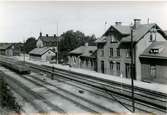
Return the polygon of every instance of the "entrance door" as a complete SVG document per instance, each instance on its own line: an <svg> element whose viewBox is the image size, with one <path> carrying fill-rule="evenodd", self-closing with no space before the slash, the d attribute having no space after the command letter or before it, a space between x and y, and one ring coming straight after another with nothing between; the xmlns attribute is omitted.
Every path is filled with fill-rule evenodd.
<svg viewBox="0 0 167 115"><path fill-rule="evenodd" d="M126 78L130 78L131 76L131 72L130 69L131 71L130 64L128 63L126 63L125 66Z"/></svg>
<svg viewBox="0 0 167 115"><path fill-rule="evenodd" d="M104 61L101 61L101 72L104 73Z"/></svg>

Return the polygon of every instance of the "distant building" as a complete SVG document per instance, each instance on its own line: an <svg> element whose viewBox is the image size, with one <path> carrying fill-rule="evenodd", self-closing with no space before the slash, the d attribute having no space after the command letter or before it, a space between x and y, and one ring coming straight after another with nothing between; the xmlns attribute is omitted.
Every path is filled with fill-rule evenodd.
<svg viewBox="0 0 167 115"><path fill-rule="evenodd" d="M36 44L37 48L44 47L57 47L57 43L58 37L54 34L53 36L49 36L47 33L46 36L43 36L41 32L40 31L40 36L39 36Z"/></svg>
<svg viewBox="0 0 167 115"><path fill-rule="evenodd" d="M36 46L38 48L36 48L29 52L30 58L30 59L34 60L49 61L56 60L57 52L57 43L58 38L56 35L50 36L47 34L44 37L40 31L40 35L37 41Z"/></svg>
<svg viewBox="0 0 167 115"><path fill-rule="evenodd" d="M152 82L167 83L167 42L154 42L140 55L141 67L142 79L143 81Z"/></svg>
<svg viewBox="0 0 167 115"><path fill-rule="evenodd" d="M96 71L97 66L96 61L96 53L97 47L95 46L88 46L88 44L85 44L85 46L81 46L75 49L70 52L69 53L68 59L69 63L72 67L80 68L89 69L87 70L92 70Z"/></svg>
<svg viewBox="0 0 167 115"><path fill-rule="evenodd" d="M44 47L42 48L36 48L29 52L30 59L33 60L49 61L53 60L54 59L55 59L56 54L57 50L56 52L57 49L53 49L49 47Z"/></svg>
<svg viewBox="0 0 167 115"><path fill-rule="evenodd" d="M0 55L13 56L15 56L20 55L21 49L17 44L18 43L0 43Z"/></svg>
<svg viewBox="0 0 167 115"><path fill-rule="evenodd" d="M97 46L97 58L98 72L114 75L118 76L122 76L128 78L130 78L131 68L130 70L131 62L131 55L130 51L131 51L130 47L131 41L131 26L127 25L122 25L122 23L120 22L116 22L115 25L111 25L107 31L102 35L102 37L96 40ZM140 80L142 79L141 68L141 63L139 57L149 45L156 41L166 41L167 37L166 35L157 24L153 23L147 24L142 24L140 23L140 19L134 19L133 30L133 37L134 47L133 47L135 74L136 78L134 78Z"/></svg>

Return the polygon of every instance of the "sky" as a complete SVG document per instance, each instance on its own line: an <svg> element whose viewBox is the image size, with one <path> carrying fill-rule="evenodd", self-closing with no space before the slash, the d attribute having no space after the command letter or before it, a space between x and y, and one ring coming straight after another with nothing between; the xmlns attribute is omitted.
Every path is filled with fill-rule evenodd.
<svg viewBox="0 0 167 115"><path fill-rule="evenodd" d="M117 21L121 21L125 25L130 25L133 21L134 17L135 18L141 19L141 23L147 23L148 17L150 23L157 23L163 30L167 30L167 2L66 2L42 1L36 1L24 2L19 1L15 2L0 2L0 42L22 42L29 37L34 37L38 38L40 31L43 35L47 34L51 35L56 34L60 35L68 30L74 30L74 31L78 30L82 32L86 35L90 35L95 34L96 37L100 37L110 25L114 24ZM105 26L105 21L107 23Z"/></svg>

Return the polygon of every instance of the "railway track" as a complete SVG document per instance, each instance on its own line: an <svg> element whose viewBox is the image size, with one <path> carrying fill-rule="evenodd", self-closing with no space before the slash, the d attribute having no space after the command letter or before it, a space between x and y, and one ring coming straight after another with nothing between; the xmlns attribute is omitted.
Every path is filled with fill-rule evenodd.
<svg viewBox="0 0 167 115"><path fill-rule="evenodd" d="M100 105L94 102L89 99L84 98L73 93L72 93L69 91L55 85L52 85L42 80L37 79L33 78L35 77L30 75L31 77L31 78L26 75L26 77L24 74L24 78L30 81L35 84L37 84L37 85L45 88L52 93L53 93L62 97L70 101L78 106L79 106L84 109L88 111L89 112L94 113L109 112L116 112L112 110L111 109ZM45 85L49 85L56 88L57 89L59 89L55 91L45 86ZM86 106L85 104L86 102ZM94 109L91 109L92 108Z"/></svg>
<svg viewBox="0 0 167 115"><path fill-rule="evenodd" d="M129 101L131 97L129 96L131 92L130 93L130 89L122 89L119 87L114 87L109 84L104 84L103 81L98 82L91 79L86 77L87 78L84 78L85 76L80 77L82 76L73 75L73 74L71 75L69 71L69 73L65 73L61 71L55 69L53 74L59 76L61 76L63 78L81 83L85 85L89 85L89 86L97 88L115 95L115 94L121 96L123 98L129 99ZM150 92L146 92L146 95L142 90L142 93L137 90L136 92L135 90L135 99L138 104L155 109L162 112L166 113L166 106L167 100L166 102L166 97L164 97L164 95L159 94L159 97L156 96L158 96L157 92L154 96L154 93L150 94ZM41 67L33 66L30 65L32 68L40 70L45 72L51 73L53 72L49 69L45 67ZM119 91L114 91L114 90L118 90ZM106 88L106 86L108 87L110 88Z"/></svg>
<svg viewBox="0 0 167 115"><path fill-rule="evenodd" d="M63 84L64 83L69 85L72 86L76 87L84 91L87 91L92 93L96 95L98 95L105 98L109 100L116 101L118 101L118 95L116 99L116 97L112 97L111 95L107 95L106 92L104 92L96 88L88 86L83 86L83 84L74 82L72 81L66 81L66 79L60 78L57 76L56 75L56 79L58 82L63 81ZM39 75L38 77L34 76L32 76L33 78L39 81L45 82L45 84L47 84L51 86L56 87L56 85L54 84L48 83L50 82L43 81L43 80L39 78ZM148 113L149 111L142 109L138 107L135 108L139 111L137 112L146 112ZM131 106L131 104L127 102L124 102L124 105L125 103L127 109L128 109L128 111ZM122 103L121 102L117 102L120 103L121 107L122 105ZM124 100L128 100L126 99L128 98L124 99ZM64 82L65 79L66 82ZM129 108L127 108L128 105Z"/></svg>
<svg viewBox="0 0 167 115"><path fill-rule="evenodd" d="M27 80L31 82L36 85L46 89L50 93L55 94L53 95L59 96L71 102L77 106L81 108L87 112L94 113L111 112L116 112L110 109L97 104L93 102L92 101L85 98L83 98L74 94L59 87L55 87L56 89L56 91L51 88L49 88L42 82L36 81L32 79L30 79L30 77L33 78L32 76L28 75L18 75L18 76ZM48 102L46 98L39 94L38 94L26 86L22 83L21 84L22 78L21 81L18 81L18 77L17 79L9 76L7 76L6 79L12 84L17 84L16 88L17 87L18 87L25 90L26 91L15 89L13 90L20 91L16 93L24 92L20 95L22 96L28 100L28 101L33 102L31 101L35 98L43 102L48 105L48 106L52 108L52 110L57 111L62 113L63 111L65 114L65 111L49 102ZM32 103L39 112L46 112L45 109L40 107L40 104L36 103ZM25 92L29 94L30 95L23 95ZM59 90L59 91L57 90L58 88Z"/></svg>
<svg viewBox="0 0 167 115"><path fill-rule="evenodd" d="M47 99L40 94L38 94L26 86L22 83L15 79L5 74L4 73L5 79L9 84L10 82L9 86L19 94L25 98L27 100L29 101L27 102L31 102L38 111L42 113L47 112L51 111L49 110L50 111L46 111L46 108L45 107L49 106L48 107L52 108L50 109L54 111L61 113L65 113L65 111L57 106L53 104L48 101L47 100ZM32 100L37 99L38 99L38 102L40 103L37 103ZM45 106L44 108L44 104L45 105L47 105ZM18 87L19 89L19 90L17 89Z"/></svg>
<svg viewBox="0 0 167 115"><path fill-rule="evenodd" d="M131 100L127 98L123 97L120 97L124 100L119 101L119 97L120 96L116 95L111 94L111 95L103 91L93 87L86 85L84 85L81 83L76 82L67 80L68 79L60 78L59 76L55 76L57 77L53 80L57 80L59 82L61 81L62 82L69 85L80 88L81 89L84 91L87 91L95 94L108 99L111 100L115 101L115 100L119 102L121 105L122 107L122 103L123 101L124 105L126 105L125 109L126 108L129 110L131 106L131 103L129 103ZM138 105L137 104L140 102L136 102L136 109L139 111L137 112L149 112L153 110L147 111L151 108L149 108L145 105L142 106L144 107L142 107ZM39 78L39 76L37 77L34 76L34 77L36 80L46 82L45 84L47 84L55 87L55 85L42 80L42 79ZM144 108L146 109L141 109Z"/></svg>

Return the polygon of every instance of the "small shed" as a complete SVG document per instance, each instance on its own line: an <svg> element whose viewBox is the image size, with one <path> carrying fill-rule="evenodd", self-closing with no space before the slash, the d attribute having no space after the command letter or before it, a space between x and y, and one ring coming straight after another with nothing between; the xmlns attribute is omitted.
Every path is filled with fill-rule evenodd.
<svg viewBox="0 0 167 115"><path fill-rule="evenodd" d="M57 47L43 47L41 48L36 48L29 52L30 59L33 60L49 61L56 59L57 49Z"/></svg>
<svg viewBox="0 0 167 115"><path fill-rule="evenodd" d="M95 70L96 72L96 55L95 55L97 48L96 46L92 46L84 45L86 46L81 46L75 49L70 52L69 53L68 59L69 63L72 67L82 68L90 70Z"/></svg>

